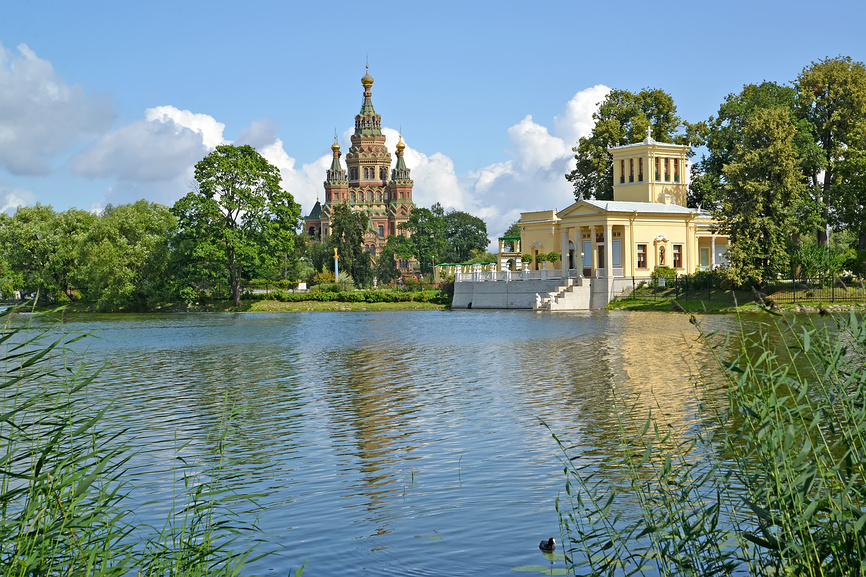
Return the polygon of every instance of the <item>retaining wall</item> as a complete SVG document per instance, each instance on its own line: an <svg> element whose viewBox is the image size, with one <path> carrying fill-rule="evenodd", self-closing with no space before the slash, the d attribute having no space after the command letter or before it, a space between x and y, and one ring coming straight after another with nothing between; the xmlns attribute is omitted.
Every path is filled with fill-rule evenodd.
<svg viewBox="0 0 866 577"><path fill-rule="evenodd" d="M556 292L559 286L564 286L564 279L555 279L551 280L534 280L470 282L456 282L452 308L459 309L472 308L485 309L532 309L536 300L536 293L542 296L546 296L551 292Z"/></svg>

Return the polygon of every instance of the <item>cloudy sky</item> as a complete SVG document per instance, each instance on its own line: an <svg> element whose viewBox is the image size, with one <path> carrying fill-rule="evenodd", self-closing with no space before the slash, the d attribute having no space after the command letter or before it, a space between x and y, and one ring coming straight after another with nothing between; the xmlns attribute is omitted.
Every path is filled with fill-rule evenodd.
<svg viewBox="0 0 866 577"><path fill-rule="evenodd" d="M369 60L374 103L393 151L400 130L407 145L406 160L415 181L415 204L465 210L484 218L494 240L522 211L565 207L574 201L571 186L562 176L573 167L571 147L592 129L592 112L610 88L660 88L673 95L681 117L694 122L714 114L726 95L763 79L789 83L811 61L842 54L866 61L866 2L827 0L819 9L800 0L673 3L548 1L403 2L177 1L121 2L48 0L40 2L5 2L0 17L0 209L12 213L18 205L49 204L59 211L72 207L92 209L144 199L169 205L190 190L194 164L220 143L251 144L282 171L284 185L308 213L320 193L335 130L345 153L363 92L360 79Z"/></svg>

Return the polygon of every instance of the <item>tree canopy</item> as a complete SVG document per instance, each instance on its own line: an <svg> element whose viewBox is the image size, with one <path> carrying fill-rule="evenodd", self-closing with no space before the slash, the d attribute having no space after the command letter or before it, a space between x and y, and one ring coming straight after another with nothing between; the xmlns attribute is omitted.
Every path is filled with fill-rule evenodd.
<svg viewBox="0 0 866 577"><path fill-rule="evenodd" d="M240 286L242 271L246 266L255 266L256 260L292 252L300 208L291 195L281 188L279 171L250 146L221 145L195 165L195 176L199 190L189 193L177 202L172 209L186 238L197 245L192 251L192 255L222 262L228 278L235 307L240 305Z"/></svg>

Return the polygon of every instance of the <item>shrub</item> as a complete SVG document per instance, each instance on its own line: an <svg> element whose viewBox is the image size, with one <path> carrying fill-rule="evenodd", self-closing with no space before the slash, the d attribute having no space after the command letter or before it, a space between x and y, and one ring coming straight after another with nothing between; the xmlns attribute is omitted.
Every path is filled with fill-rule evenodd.
<svg viewBox="0 0 866 577"><path fill-rule="evenodd" d="M521 258L522 262L524 263L528 263L532 262L533 258L531 254L523 254Z"/></svg>
<svg viewBox="0 0 866 577"><path fill-rule="evenodd" d="M311 284L334 283L335 279L333 272L325 270L315 274L311 280Z"/></svg>

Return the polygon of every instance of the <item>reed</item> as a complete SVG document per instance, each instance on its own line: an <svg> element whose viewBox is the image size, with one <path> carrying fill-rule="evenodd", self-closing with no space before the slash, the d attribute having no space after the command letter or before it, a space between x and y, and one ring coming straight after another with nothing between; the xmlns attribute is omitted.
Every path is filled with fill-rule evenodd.
<svg viewBox="0 0 866 577"><path fill-rule="evenodd" d="M652 415L641 417L619 397L614 409L620 419L622 452L612 465L624 473L625 482L617 484L584 461L578 450L557 439L564 451L565 493L557 502L568 564L576 575L800 575L833 576L866 574L866 337L866 322L854 313L816 326L766 311L771 321L754 331L743 330L737 335L701 334L720 367L726 404L700 403L697 421L685 434L660 425ZM709 375L698 381L698 392L719 380ZM636 427L635 418L645 419Z"/></svg>
<svg viewBox="0 0 866 577"><path fill-rule="evenodd" d="M87 401L86 388L99 373L75 362L68 346L89 335L72 335L53 327L34 329L31 322L12 321L21 308L0 313L0 344L3 348L0 388L0 574L7 576L88 576L135 575L158 576L240 575L253 559L263 538L254 523L244 522L232 507L253 497L232 492L224 477L226 448L232 426L232 411L227 412L207 466L178 459L177 471L182 482L164 525L158 529L137 526L128 499L129 486L125 483L131 452L119 440L122 433L102 426L103 416L109 408L95 408Z"/></svg>

